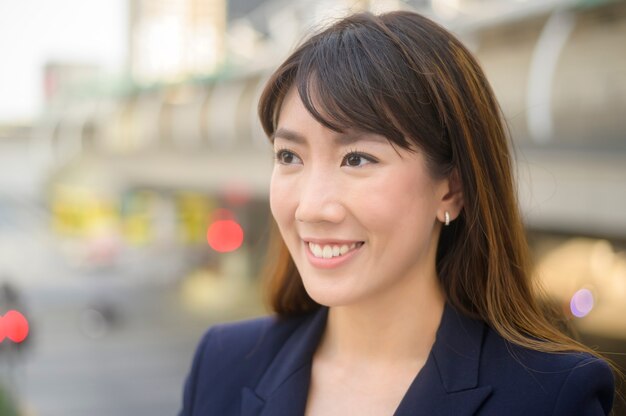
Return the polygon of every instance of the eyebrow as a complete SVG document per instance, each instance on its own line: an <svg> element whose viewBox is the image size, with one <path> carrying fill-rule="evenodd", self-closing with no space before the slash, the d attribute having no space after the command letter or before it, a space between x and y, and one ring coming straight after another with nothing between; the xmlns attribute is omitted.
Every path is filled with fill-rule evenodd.
<svg viewBox="0 0 626 416"><path fill-rule="evenodd" d="M279 137L289 141L295 142L301 144L306 141L304 136L292 130L287 129L283 128L279 128L273 133L271 138L272 142Z"/></svg>
<svg viewBox="0 0 626 416"><path fill-rule="evenodd" d="M347 145L362 141L367 141L379 143L384 142L388 142L388 140L382 136L368 133L366 132L358 132L350 134L343 134L339 133L333 137L335 142L341 145ZM271 138L273 142L277 137L300 144L306 143L306 138L301 134L292 130L284 128L279 128L273 133Z"/></svg>

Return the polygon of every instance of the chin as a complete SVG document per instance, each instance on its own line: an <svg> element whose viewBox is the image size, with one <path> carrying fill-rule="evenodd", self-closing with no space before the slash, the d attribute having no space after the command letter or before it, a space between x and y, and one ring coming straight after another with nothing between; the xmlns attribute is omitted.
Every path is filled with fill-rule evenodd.
<svg viewBox="0 0 626 416"><path fill-rule="evenodd" d="M358 299L358 298L353 290L347 290L337 287L337 285L325 285L318 282L308 282L303 279L304 286L307 293L315 302L323 306L332 307L346 306L355 303Z"/></svg>

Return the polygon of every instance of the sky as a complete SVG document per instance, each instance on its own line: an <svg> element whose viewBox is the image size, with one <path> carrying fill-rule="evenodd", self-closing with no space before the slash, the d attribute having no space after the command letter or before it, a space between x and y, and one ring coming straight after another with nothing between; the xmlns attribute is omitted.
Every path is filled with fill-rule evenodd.
<svg viewBox="0 0 626 416"><path fill-rule="evenodd" d="M37 117L40 113L43 99L43 67L47 61L58 61L84 63L101 65L106 71L114 74L122 71L126 59L127 49L127 0L0 0L0 123L27 122Z"/></svg>

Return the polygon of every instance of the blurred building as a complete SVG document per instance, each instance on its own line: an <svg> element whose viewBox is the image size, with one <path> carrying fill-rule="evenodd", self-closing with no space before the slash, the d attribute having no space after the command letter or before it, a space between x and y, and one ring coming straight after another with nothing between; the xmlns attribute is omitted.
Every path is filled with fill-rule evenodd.
<svg viewBox="0 0 626 416"><path fill-rule="evenodd" d="M129 0L130 8L130 68L133 78L140 83L176 81L195 76L205 76L215 71L223 62L225 54L224 34L226 27L226 0Z"/></svg>
<svg viewBox="0 0 626 416"><path fill-rule="evenodd" d="M58 104L72 94L84 93L86 86L94 83L97 79L101 72L101 68L96 65L87 63L73 62L52 61L45 64L43 76L44 107L48 108Z"/></svg>

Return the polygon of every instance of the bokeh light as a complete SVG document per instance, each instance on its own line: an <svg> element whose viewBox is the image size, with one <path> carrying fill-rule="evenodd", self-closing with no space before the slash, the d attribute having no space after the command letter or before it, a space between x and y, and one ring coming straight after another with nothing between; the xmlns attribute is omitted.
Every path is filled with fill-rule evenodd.
<svg viewBox="0 0 626 416"><path fill-rule="evenodd" d="M584 288L575 292L571 299L570 304L570 309L572 313L575 317L582 318L589 314L593 308L594 304L594 300L592 292L588 289Z"/></svg>
<svg viewBox="0 0 626 416"><path fill-rule="evenodd" d="M0 342L3 342L7 338L16 343L21 343L27 338L29 331L29 325L27 320L20 312L13 310L9 310L4 316L0 316Z"/></svg>
<svg viewBox="0 0 626 416"><path fill-rule="evenodd" d="M240 247L243 242L244 234L240 225L234 219L221 219L213 222L209 227L207 233L207 241L211 248L218 252L223 253L234 251Z"/></svg>

